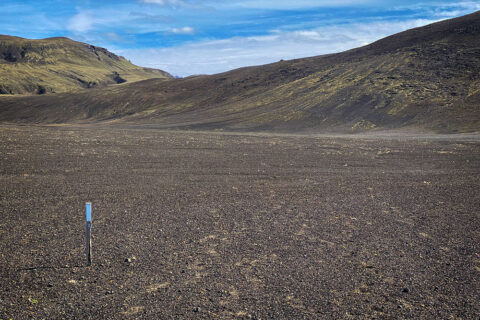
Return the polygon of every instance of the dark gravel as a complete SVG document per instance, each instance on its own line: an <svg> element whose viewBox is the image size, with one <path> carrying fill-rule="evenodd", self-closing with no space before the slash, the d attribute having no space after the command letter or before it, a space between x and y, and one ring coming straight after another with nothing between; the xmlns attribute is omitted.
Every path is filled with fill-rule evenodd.
<svg viewBox="0 0 480 320"><path fill-rule="evenodd" d="M253 135L78 127L26 127L2 126L0 135L0 319L140 319L231 318L251 319L478 319L480 315L480 139L437 139L411 136L407 139L387 138L357 138ZM93 202L93 265L85 268L84 243L84 204L87 200Z"/></svg>

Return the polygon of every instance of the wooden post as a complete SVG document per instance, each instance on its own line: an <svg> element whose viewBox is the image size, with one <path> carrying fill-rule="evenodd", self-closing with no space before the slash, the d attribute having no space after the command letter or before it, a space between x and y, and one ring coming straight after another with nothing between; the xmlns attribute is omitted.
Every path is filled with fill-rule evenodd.
<svg viewBox="0 0 480 320"><path fill-rule="evenodd" d="M90 266L92 261L92 253L91 238L91 234L92 214L92 204L89 202L87 202L86 205L86 256L87 266Z"/></svg>

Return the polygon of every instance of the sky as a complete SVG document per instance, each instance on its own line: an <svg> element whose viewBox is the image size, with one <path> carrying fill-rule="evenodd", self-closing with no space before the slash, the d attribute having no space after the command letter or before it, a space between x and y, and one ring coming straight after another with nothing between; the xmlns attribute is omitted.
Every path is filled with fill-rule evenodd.
<svg viewBox="0 0 480 320"><path fill-rule="evenodd" d="M213 74L245 66L265 64L278 61L338 52L367 44L389 35L426 24L471 13L480 9L480 0L448 1L424 0L404 0L400 1L384 0L136 0L38 0L8 1L0 0L0 34L12 35L34 39L62 36L103 47L130 60L137 65L161 69L180 77L198 74Z"/></svg>

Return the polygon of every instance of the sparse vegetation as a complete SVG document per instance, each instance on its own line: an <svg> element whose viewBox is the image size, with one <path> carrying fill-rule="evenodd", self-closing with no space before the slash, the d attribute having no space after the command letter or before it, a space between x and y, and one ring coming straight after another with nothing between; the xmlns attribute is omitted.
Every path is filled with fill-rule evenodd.
<svg viewBox="0 0 480 320"><path fill-rule="evenodd" d="M47 123L87 122L153 124L165 128L211 129L304 132L323 132L327 131L350 132L412 127L416 129L447 133L479 131L480 124L480 12L401 33L367 46L338 54L286 61L255 67L244 68L212 76L199 76L170 80L154 79L79 92L30 97L0 97L0 122ZM117 82L124 77L120 72L117 77L112 68L110 81ZM102 85L101 79L89 79L93 85L81 85L85 87L94 87ZM12 93L12 86L0 85L0 92ZM12 53L7 59L16 59ZM100 50L99 55L107 54Z"/></svg>

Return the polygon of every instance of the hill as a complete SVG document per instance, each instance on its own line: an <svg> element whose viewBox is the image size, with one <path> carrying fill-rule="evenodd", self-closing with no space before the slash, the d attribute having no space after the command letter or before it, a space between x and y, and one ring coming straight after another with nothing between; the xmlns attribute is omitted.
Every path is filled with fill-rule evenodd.
<svg viewBox="0 0 480 320"><path fill-rule="evenodd" d="M112 84L137 81L153 78L165 78L172 77L167 73L160 70L142 68L134 65L125 59L114 54L103 48L77 42L67 38L51 38L39 40L32 40L9 36L0 35L0 94L39 94L64 92L86 88L100 87Z"/></svg>
<svg viewBox="0 0 480 320"><path fill-rule="evenodd" d="M164 81L156 79L70 94L0 99L0 121L32 123L97 122L140 124L151 124L165 128L180 128L301 132L322 132L329 131L352 132L368 130L412 127L439 132L467 132L480 130L480 11L466 16L444 21L391 36L364 47L337 54L287 61L261 66L244 68L210 76L200 76Z"/></svg>

